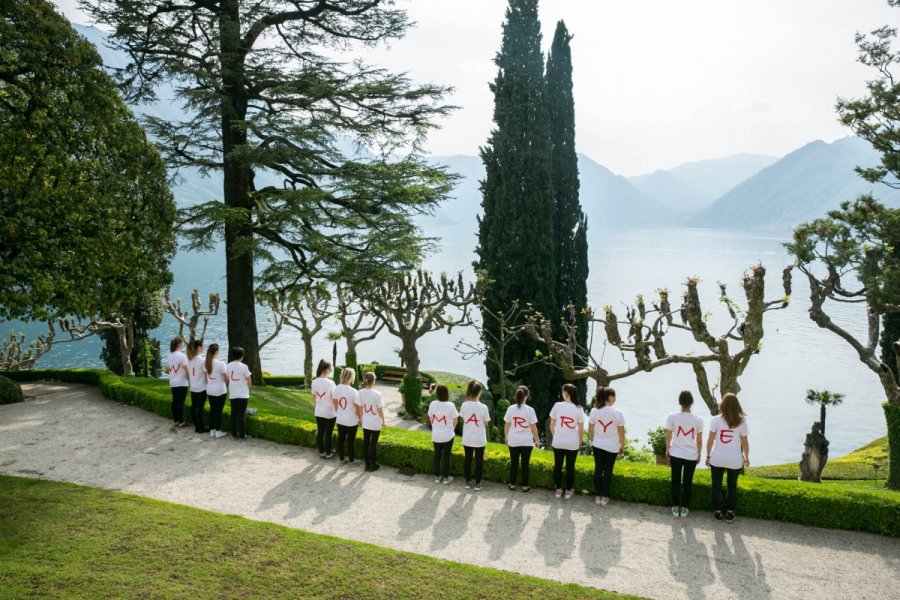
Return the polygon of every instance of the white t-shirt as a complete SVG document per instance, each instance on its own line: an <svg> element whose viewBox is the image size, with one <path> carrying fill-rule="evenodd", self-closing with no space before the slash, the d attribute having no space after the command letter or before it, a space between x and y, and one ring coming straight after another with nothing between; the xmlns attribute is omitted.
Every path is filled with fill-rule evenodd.
<svg viewBox="0 0 900 600"><path fill-rule="evenodd" d="M579 450L581 441L578 434L578 424L583 424L585 420L585 414L583 410L570 402L561 401L554 404L549 416L556 420L555 429L552 439L552 447L557 449L566 450Z"/></svg>
<svg viewBox="0 0 900 600"><path fill-rule="evenodd" d="M507 436L508 445L511 447L532 447L536 444L531 430L531 426L537 423L536 413L534 409L526 404L520 406L516 404L511 404L507 410L504 417L504 422L511 424Z"/></svg>
<svg viewBox="0 0 900 600"><path fill-rule="evenodd" d="M593 446L608 452L618 453L620 449L620 442L618 432L618 427L625 426L625 420L624 416L620 410L612 406L605 406L602 408L592 408L590 412L589 421L589 425L594 425L594 434L591 442Z"/></svg>
<svg viewBox="0 0 900 600"><path fill-rule="evenodd" d="M185 387L189 386L188 373L188 362L184 353L179 351L168 353L167 361L170 387Z"/></svg>
<svg viewBox="0 0 900 600"><path fill-rule="evenodd" d="M217 359L212 359L212 371L207 373L207 386L206 391L209 396L220 396L226 394L227 390L227 380L228 376L226 372L226 366L224 362Z"/></svg>
<svg viewBox="0 0 900 600"><path fill-rule="evenodd" d="M314 416L330 419L337 417L332 400L332 393L336 386L333 380L323 377L319 377L313 380L310 387L312 392L315 406Z"/></svg>
<svg viewBox="0 0 900 600"><path fill-rule="evenodd" d="M188 367L190 375L190 392L201 392L206 391L207 385L205 367L205 357L198 355L188 361Z"/></svg>
<svg viewBox="0 0 900 600"><path fill-rule="evenodd" d="M697 445L698 436L702 435L704 426L703 421L700 417L689 412L680 411L671 414L667 417L665 428L671 432L671 442L669 450L670 456L695 462L699 457Z"/></svg>
<svg viewBox="0 0 900 600"><path fill-rule="evenodd" d="M358 391L358 401L363 410L362 424L363 428L372 431L380 431L382 427L381 419L378 413L379 408L383 409L385 405L381 393L373 389L364 388Z"/></svg>
<svg viewBox="0 0 900 600"><path fill-rule="evenodd" d="M463 423L463 429L462 442L464 446L477 448L486 446L487 441L486 430L487 424L490 423L490 416L488 407L484 404L480 402L470 401L466 401L461 404L460 413Z"/></svg>
<svg viewBox="0 0 900 600"><path fill-rule="evenodd" d="M433 400L430 404L428 411L428 415L432 426L432 438L434 443L442 443L450 441L454 438L455 421L459 414L453 401L445 401Z"/></svg>
<svg viewBox="0 0 900 600"><path fill-rule="evenodd" d="M228 380L229 392L230 398L249 398L249 387L247 383L247 379L251 374L249 367L241 361L231 361L226 367L226 372Z"/></svg>
<svg viewBox="0 0 900 600"><path fill-rule="evenodd" d="M740 438L748 436L749 431L746 420L742 419L741 424L734 429L729 426L722 416L718 415L712 418L710 425L710 435L714 437L714 443L710 458L710 466L738 469L743 466L743 457Z"/></svg>
<svg viewBox="0 0 900 600"><path fill-rule="evenodd" d="M346 426L357 426L359 422L356 411L356 407L359 403L357 390L348 385L342 384L336 386L332 392L332 397L338 404L336 415L338 424Z"/></svg>

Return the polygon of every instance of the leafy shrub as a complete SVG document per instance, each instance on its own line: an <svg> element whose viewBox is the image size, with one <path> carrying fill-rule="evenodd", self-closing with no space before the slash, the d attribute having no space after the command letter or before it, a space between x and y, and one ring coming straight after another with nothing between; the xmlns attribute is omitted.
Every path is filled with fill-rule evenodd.
<svg viewBox="0 0 900 600"><path fill-rule="evenodd" d="M303 387L305 378L303 375L264 375L263 380L266 385L270 385L274 387Z"/></svg>
<svg viewBox="0 0 900 600"><path fill-rule="evenodd" d="M421 406L422 402L422 380L419 376L405 375L401 384L400 389L404 399L404 406L406 414L415 418L422 414Z"/></svg>
<svg viewBox="0 0 900 600"><path fill-rule="evenodd" d="M22 402L24 398L20 385L15 381L6 377L0 376L0 405L7 404L12 404Z"/></svg>
<svg viewBox="0 0 900 600"><path fill-rule="evenodd" d="M883 406L886 415L888 435L888 445L891 450L889 458L890 464L889 463L888 487L897 490L900 486L900 454L897 450L900 446L900 406L894 405L886 402Z"/></svg>
<svg viewBox="0 0 900 600"><path fill-rule="evenodd" d="M666 452L666 429L663 427L658 427L648 432L648 439L653 453L657 456L665 456Z"/></svg>
<svg viewBox="0 0 900 600"><path fill-rule="evenodd" d="M889 475L888 442L887 437L882 437L842 457L829 460L822 474L822 480L879 480L886 479ZM796 480L800 477L799 462L785 464L750 467L746 469L748 475L765 478Z"/></svg>
<svg viewBox="0 0 900 600"><path fill-rule="evenodd" d="M829 528L863 531L900 538L900 494L887 496L870 494L850 488L832 489L808 483L762 479L743 475L739 480L738 511L743 516ZM99 385L101 392L112 400L141 407L163 416L171 417L169 394L152 392L134 385L107 371L75 369L71 370L36 370L11 373L11 378L21 381L50 379ZM668 467L622 462L617 464L613 478L612 495L617 500L668 506L670 477ZM379 459L383 464L398 467L410 467L421 472L431 472L433 449L428 433L386 427L379 442ZM246 419L249 435L277 442L310 447L315 447L315 423L271 415L259 414ZM509 463L508 449L502 444L488 443L485 454L485 479L500 482L507 481ZM531 482L534 487L552 488L553 455L550 451L533 452L531 463ZM693 509L711 511L710 477L707 469L695 473ZM576 461L575 490L592 492L593 459L580 455ZM457 440L453 448L451 465L453 474L461 474L463 459L462 444ZM359 436L356 441L359 451L363 442Z"/></svg>

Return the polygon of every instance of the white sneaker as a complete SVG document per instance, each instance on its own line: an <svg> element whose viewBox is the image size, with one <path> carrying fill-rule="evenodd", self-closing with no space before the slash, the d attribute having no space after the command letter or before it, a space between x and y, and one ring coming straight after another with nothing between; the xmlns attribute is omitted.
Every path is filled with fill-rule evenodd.
<svg viewBox="0 0 900 600"><path fill-rule="evenodd" d="M454 479L452 475L449 476L443 480L443 484L446 485L450 484Z"/></svg>
<svg viewBox="0 0 900 600"><path fill-rule="evenodd" d="M689 514L689 510L690 509L682 507L684 508L681 508L680 515L682 517L687 517Z"/></svg>
<svg viewBox="0 0 900 600"><path fill-rule="evenodd" d="M216 430L212 429L210 431L210 436L211 438L215 438L216 436Z"/></svg>
<svg viewBox="0 0 900 600"><path fill-rule="evenodd" d="M219 430L217 430L215 436L216 440L217 439L227 436L228 434L227 432Z"/></svg>
<svg viewBox="0 0 900 600"><path fill-rule="evenodd" d="M440 484L441 482L441 477L437 476L435 476L434 479L434 483L436 484Z"/></svg>
<svg viewBox="0 0 900 600"><path fill-rule="evenodd" d="M605 506L608 505L609 501L609 498L607 497L602 497L600 501L601 506Z"/></svg>
<svg viewBox="0 0 900 600"><path fill-rule="evenodd" d="M679 517L680 515L680 508L676 506L673 506L671 510L673 516L675 517Z"/></svg>

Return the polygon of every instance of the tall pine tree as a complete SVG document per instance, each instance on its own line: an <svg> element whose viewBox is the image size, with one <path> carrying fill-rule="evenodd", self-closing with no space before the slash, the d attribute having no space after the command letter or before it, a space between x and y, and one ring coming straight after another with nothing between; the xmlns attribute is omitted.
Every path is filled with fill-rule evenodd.
<svg viewBox="0 0 900 600"><path fill-rule="evenodd" d="M585 348L587 344L588 325L586 315L580 310L587 306L587 283L588 271L587 244L587 221L580 204L578 167L575 145L575 121L570 42L572 38L563 21L558 21L547 63L546 77L552 151L552 175L555 200L555 229L557 273L556 282L557 309L564 317L567 305L572 304L578 312L578 342L580 347ZM580 380L576 383L583 398L586 393L586 380ZM558 372L553 384L557 387L564 381ZM558 336L566 335L560 328Z"/></svg>
<svg viewBox="0 0 900 600"><path fill-rule="evenodd" d="M555 208L551 170L551 141L537 0L510 0L503 29L502 46L495 59L498 73L491 87L495 97L494 116L495 128L481 154L487 175L482 183L483 215L479 222L478 268L484 270L492 283L485 295L484 304L494 314L502 314L516 300L553 319L557 317L556 278ZM542 422L559 392L550 388L553 372L550 366L534 361L539 345L524 334L506 348L507 370L519 367L512 378L524 380L533 393L531 402ZM496 385L503 375L494 364L486 363L490 386ZM495 331L500 326L484 312L484 327Z"/></svg>

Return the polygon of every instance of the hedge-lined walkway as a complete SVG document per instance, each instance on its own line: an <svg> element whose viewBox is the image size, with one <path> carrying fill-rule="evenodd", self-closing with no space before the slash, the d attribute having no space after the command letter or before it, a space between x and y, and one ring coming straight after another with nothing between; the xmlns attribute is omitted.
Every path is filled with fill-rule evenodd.
<svg viewBox="0 0 900 600"><path fill-rule="evenodd" d="M708 512L675 521L664 508L616 503L602 509L585 496L558 502L545 490L513 495L502 484L488 483L480 494L466 492L458 479L452 486L435 486L428 476L405 477L386 467L376 474L319 460L315 451L258 440L215 440L183 430L175 434L165 418L104 399L95 387L63 384L25 384L26 395L33 397L23 404L0 407L0 473L37 476L108 488L424 554L654 598L887 598L900 588L900 539L745 519L730 526L712 521Z"/></svg>
<svg viewBox="0 0 900 600"><path fill-rule="evenodd" d="M388 426L411 430L426 430L425 426L415 420L405 419L398 414L403 406L402 396L397 385L379 382L375 384L374 388L381 393L385 403L385 420Z"/></svg>

